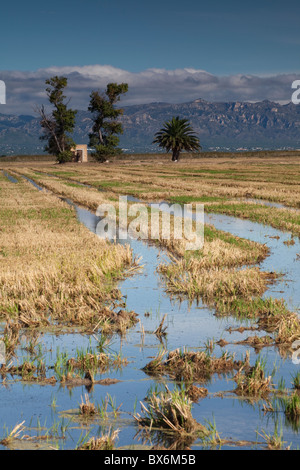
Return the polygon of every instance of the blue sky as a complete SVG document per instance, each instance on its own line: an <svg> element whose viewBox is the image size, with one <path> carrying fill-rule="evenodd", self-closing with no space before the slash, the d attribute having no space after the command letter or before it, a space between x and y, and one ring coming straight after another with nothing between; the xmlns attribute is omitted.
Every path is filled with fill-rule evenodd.
<svg viewBox="0 0 300 470"><path fill-rule="evenodd" d="M299 71L300 35L299 21L300 15L300 2L293 0L254 0L250 2L233 0L212 0L208 1L190 0L114 0L52 0L48 2L17 0L3 3L1 7L1 44L0 61L2 70L33 70L50 66L107 64L134 72L149 68L162 68L171 69L189 67L200 69L216 74L253 73L258 74Z"/></svg>
<svg viewBox="0 0 300 470"><path fill-rule="evenodd" d="M144 101L158 100L177 101L201 97L208 99L289 99L291 77L300 78L300 26L300 2L295 0L253 0L249 2L242 0L183 0L114 0L53 0L49 2L16 0L1 4L0 53L0 80L6 80L9 100L7 104L16 109L18 95L19 103L30 102L31 85L35 83L35 101L42 92L41 82L48 73L66 71L65 67L69 67L70 84L74 91L90 79L88 67L97 67L99 86L107 79L128 79L131 85L128 102L143 102L142 89L146 90ZM281 77L279 82L267 84L263 79L270 76ZM288 76L281 95L282 75ZM214 91L206 85L209 80L216 83ZM255 79L249 92L250 76ZM241 75L246 76L241 87ZM94 73L92 83L97 84ZM223 87L224 93L216 89ZM189 87L190 93L183 93ZM164 82L165 88L159 87Z"/></svg>

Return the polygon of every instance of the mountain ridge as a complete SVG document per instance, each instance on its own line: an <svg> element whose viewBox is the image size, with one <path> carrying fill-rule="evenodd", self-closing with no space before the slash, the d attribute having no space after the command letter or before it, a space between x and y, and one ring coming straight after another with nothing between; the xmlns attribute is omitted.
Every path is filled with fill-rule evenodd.
<svg viewBox="0 0 300 470"><path fill-rule="evenodd" d="M124 106L124 114L121 119L125 131L120 140L121 147L129 152L154 152L159 150L152 143L155 133L163 126L164 122L177 115L188 119L200 139L201 144L204 150L241 150L265 149L272 150L286 148L296 149L300 147L300 106L292 103L281 104L268 100L256 102L239 101L217 102L207 101L201 98L192 101L174 104L165 102L157 102ZM0 114L0 154L43 154L43 143L38 139L42 132L39 122L39 118L31 115L12 115ZM88 135L92 126L91 114L87 111L79 110L76 119L76 125L73 137L77 143L88 143Z"/></svg>

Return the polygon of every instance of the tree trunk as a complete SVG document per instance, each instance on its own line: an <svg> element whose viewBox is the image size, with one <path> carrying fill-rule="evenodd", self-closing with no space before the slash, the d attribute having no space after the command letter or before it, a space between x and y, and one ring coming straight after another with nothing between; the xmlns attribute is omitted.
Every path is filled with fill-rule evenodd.
<svg viewBox="0 0 300 470"><path fill-rule="evenodd" d="M38 107L37 106L36 111L40 114L41 118L41 125L46 129L47 129L54 139L57 147L58 152L62 152L62 148L58 139L56 133L54 129L55 128L55 124L51 119L46 116L45 110L43 104L40 108Z"/></svg>
<svg viewBox="0 0 300 470"><path fill-rule="evenodd" d="M98 132L99 140L102 145L104 145L104 141L101 129L99 126Z"/></svg>
<svg viewBox="0 0 300 470"><path fill-rule="evenodd" d="M173 151L172 157L172 161L177 161L179 160L180 150L178 148L174 148Z"/></svg>

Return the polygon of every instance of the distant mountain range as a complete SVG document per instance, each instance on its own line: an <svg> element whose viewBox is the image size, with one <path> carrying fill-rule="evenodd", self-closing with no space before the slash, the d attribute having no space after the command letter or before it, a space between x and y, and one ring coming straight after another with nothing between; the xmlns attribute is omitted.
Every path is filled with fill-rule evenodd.
<svg viewBox="0 0 300 470"><path fill-rule="evenodd" d="M199 135L203 150L230 150L281 149L285 148L295 149L300 148L300 105L288 104L282 105L269 101L265 101L253 103L245 102L208 102L200 98L192 102L179 104L155 103L124 107L124 114L122 118L124 133L121 137L121 145L124 150L130 152L154 152L158 150L152 143L155 134L163 125L165 121L175 116L185 117L190 120L191 124L195 131ZM0 114L0 155L25 154L43 154L43 143L39 138L41 131L38 117L22 115L19 116ZM90 112L84 111L78 111L76 122L76 128L72 138L78 143L88 143L88 137L92 124Z"/></svg>

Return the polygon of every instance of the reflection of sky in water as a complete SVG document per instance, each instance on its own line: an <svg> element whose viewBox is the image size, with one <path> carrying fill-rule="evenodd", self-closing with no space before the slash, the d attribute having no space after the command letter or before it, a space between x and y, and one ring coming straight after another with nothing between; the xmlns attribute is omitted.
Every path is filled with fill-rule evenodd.
<svg viewBox="0 0 300 470"><path fill-rule="evenodd" d="M141 370L157 352L161 346L159 341L153 333L166 313L167 336L163 342L168 351L185 345L191 348L203 347L207 340L223 338L230 342L240 341L250 335L246 330L244 334L226 331L229 326L233 328L252 324L248 320L238 321L231 317L219 318L214 315L214 310L208 308L200 302L190 304L185 299L180 303L166 295L162 281L156 270L160 263L169 261L167 254L154 246L138 240L128 240L135 256L141 257L142 271L120 282L119 286L126 301L126 307L136 311L145 331L145 338L142 340L141 323L129 330L124 340L114 338L112 348L115 352L122 343L122 354L130 360L129 365L120 373L108 372L105 376L117 377L125 381L110 387L95 386L94 399L97 403L107 392L114 396L117 404L123 403L122 409L132 411L136 399L143 400L155 380L149 377ZM263 270L280 271L285 275L283 279L269 288L265 295L286 299L289 306L299 307L299 262L295 257L300 251L299 240L295 238L295 245L287 246L282 243L290 239L290 235L260 224L217 214L205 215L206 221L221 230L265 244L270 248L270 256L260 264ZM250 406L236 398L226 399L212 396L208 399L200 402L193 407L193 415L201 424L206 419L210 421L215 417L217 430L225 438L256 440L256 429L263 429L270 433L274 432L274 421L260 413L261 404ZM21 410L28 422L33 412L32 401L35 403L34 413L43 417L51 402L53 392L47 387L36 388L13 384L14 399L19 399L11 411L12 390L2 390L2 401L5 405L2 411L3 422L9 425L19 422ZM261 353L267 361L267 371L272 370L275 361L278 367L275 384L282 376L290 387L291 375L299 372L299 367L293 365L290 357L282 359L275 348L264 348ZM54 390L61 410L77 407L84 392L84 387L76 387L70 395L60 387ZM80 335L55 337L46 335L45 340L54 354L56 346L76 348L80 342L89 344L89 336L85 337ZM79 220L94 233L100 218L85 209L66 201L74 206ZM235 389L235 383L228 378L214 376L206 386L210 393ZM119 445L137 444L133 439L137 429L132 419L131 424L121 429ZM250 350L250 357L253 363L257 356L253 349L233 344L227 344L226 351L235 353L237 359L243 357L246 350ZM299 444L299 437L284 425L284 440ZM224 350L216 346L214 353L218 356ZM138 202L137 198L132 198L130 202ZM279 236L278 240L270 237Z"/></svg>
<svg viewBox="0 0 300 470"><path fill-rule="evenodd" d="M282 232L271 227L243 219L217 214L205 214L205 222L214 225L217 229L229 232L239 237L250 239L259 243L266 244L270 249L270 255L259 265L263 271L276 271L282 273L283 277L268 289L264 295L279 298L284 298L290 309L300 309L300 294L299 261L296 256L300 251L299 239L295 238L295 244L288 246L282 242L290 240L290 234ZM174 312L195 311L194 303L191 307L185 299L180 305L165 294L160 277L156 271L158 266L162 261L162 257L167 258L164 252L139 240L120 240L120 244L129 243L137 257L142 256L144 267L143 273L128 279L122 283L122 292L126 291L128 308L131 308L141 314L147 311L167 313ZM63 199L75 208L79 221L95 234L97 225L101 219L90 211L73 204L69 199ZM128 202L141 202L137 197L128 196ZM171 206L177 208L175 215L182 215L181 208L176 204ZM26 177L37 189L43 189L27 177ZM169 204L163 203L163 210L168 211ZM199 309L197 309L197 318L199 318ZM152 205L157 208L157 203Z"/></svg>
<svg viewBox="0 0 300 470"><path fill-rule="evenodd" d="M270 201L252 198L237 198L237 200L244 202L271 207L277 208L282 209L280 208L287 209L291 209L295 211L299 211L299 208L292 208L281 203L272 202Z"/></svg>
<svg viewBox="0 0 300 470"><path fill-rule="evenodd" d="M239 237L248 239L268 246L270 250L270 255L259 265L263 271L274 271L284 274L283 278L270 287L265 294L265 296L272 296L278 298L284 298L291 309L300 309L300 260L296 258L300 250L300 245L298 237L294 238L295 245L288 245L283 244L291 239L291 235L268 226L242 219L235 218L230 216L215 214L208 214L206 217L206 222L213 225L220 230L227 231Z"/></svg>
<svg viewBox="0 0 300 470"><path fill-rule="evenodd" d="M11 175L5 171L3 171L4 176L11 182L14 183L18 183L18 180L16 179Z"/></svg>
<svg viewBox="0 0 300 470"><path fill-rule="evenodd" d="M174 343L185 336L185 344L199 345L199 327L201 330L201 338L211 336L212 322L215 323L213 330L215 335L222 334L225 321L212 320L211 310L206 308L199 309L194 302L191 306L185 299L180 303L171 299L164 291L161 279L157 272L157 267L161 262L168 261L168 257L163 251L138 240L128 240L121 243L129 243L137 257L142 256L143 272L139 275L128 278L121 284L122 293L127 296L127 307L134 310L141 315L150 311L153 315L168 314L169 322L176 315L181 315L181 321L174 331ZM268 227L242 219L215 214L205 215L205 222L214 225L217 229L230 232L237 236L250 239L267 245L270 249L270 255L260 265L262 270L269 271L276 271L284 274L283 278L270 286L265 295L285 299L290 308L299 308L300 301L299 276L299 262L296 255L300 252L299 241L295 238L295 245L287 246L282 242L290 239L290 235ZM97 224L100 218L85 209L75 206L79 220L95 233ZM193 316L193 328L190 326ZM183 319L183 313L188 315ZM279 240L272 238L279 236ZM133 202L139 202L135 198Z"/></svg>
<svg viewBox="0 0 300 470"><path fill-rule="evenodd" d="M224 215L216 214L205 214L205 223L213 225L216 229L231 233L239 237L248 239L268 246L270 250L270 255L259 265L263 271L275 271L283 274L283 277L270 286L264 295L279 298L284 298L290 309L300 309L300 260L296 257L300 252L300 245L298 237L294 239L294 245L283 244L291 239L290 234L282 232L269 226L264 225L246 220ZM151 248L144 243L132 240L130 243L137 255L141 254L143 259L147 259L147 283L145 280L143 288L149 290L154 283L156 289L158 290L156 278L150 282L149 276L156 271L158 264L156 260L161 258L163 252L153 247ZM97 225L100 220L96 215L85 209L75 206L77 214L79 220L95 233ZM135 198L127 198L131 202L140 202ZM181 209L175 215L182 215ZM164 204L164 209L167 210L168 205ZM140 296L142 300L143 294L135 294ZM157 208L157 204L152 205ZM143 303L148 303L145 299ZM151 250L155 250L153 254Z"/></svg>
<svg viewBox="0 0 300 470"><path fill-rule="evenodd" d="M283 274L283 278L279 280L265 292L264 296L271 296L277 298L284 298L289 308L299 310L300 308L300 261L297 256L300 252L300 245L298 237L294 239L294 245L285 246L284 242L288 241L291 237L289 233L285 233L271 227L246 220L220 214L205 214L205 223L214 225L216 229L229 232L239 237L249 239L256 242L267 245L270 249L270 255L260 265L261 269L265 271L275 271ZM85 209L73 204L70 200L65 199L65 201L74 206L79 220L90 230L95 233L97 225L100 220L96 215ZM170 205L165 202L160 203L154 203L150 204L155 208L159 207L163 210L169 212L168 208L171 207L175 209L174 215L178 216L182 216L183 212L179 204ZM279 208L285 207L284 205L267 201L247 199L247 201ZM127 196L128 203L136 203L142 202L134 196ZM44 189L29 178L24 176L29 181L38 189ZM142 242L137 241L138 247L136 246L137 252L141 251ZM5 174L12 182L18 182L11 175ZM142 247L143 257L148 248ZM127 243L123 240L119 240L119 243ZM187 212L186 216L191 216Z"/></svg>
<svg viewBox="0 0 300 470"><path fill-rule="evenodd" d="M195 346L199 346L200 342L199 330L201 330L201 336L209 337L211 330L211 310L204 307L200 304L199 308L194 302L191 306L187 300L179 301L171 298L165 293L162 281L157 271L158 265L163 262L168 262L170 261L166 253L154 246L139 240L130 239L118 241L123 244L129 244L133 251L133 255L141 259L140 263L143 267L142 271L137 275L129 277L122 281L120 286L122 293L126 298L126 305L128 309L136 311L142 318L146 312L150 313L150 317L142 320L148 324L147 329L152 330L157 327L163 314L168 313L168 321L172 330L172 347L178 346L178 342ZM94 233L96 233L96 227L101 218L87 210L74 205L79 220ZM177 315L181 315L179 324L172 328L172 324ZM223 321L218 320L218 324L222 324L221 330L223 331ZM195 325L191 333L191 321ZM200 310L202 313L201 317L199 314ZM65 201L69 203L73 205L70 201Z"/></svg>
<svg viewBox="0 0 300 470"><path fill-rule="evenodd" d="M205 214L205 223L213 225L216 229L231 233L236 236L254 241L261 244L268 246L270 250L270 255L260 264L260 268L264 271L275 271L285 275L265 292L264 296L271 296L277 298L284 298L289 308L299 310L300 306L300 260L297 256L300 252L300 244L298 236L294 238L294 244L290 245L283 244L291 239L291 234L264 225L247 220L225 215L212 213L213 214ZM176 205L172 205L175 209L175 215L181 216L184 212ZM260 204L265 204L276 207L285 207L280 204L264 201ZM194 217L196 215L187 212L186 215ZM164 204L164 210L168 210L166 202ZM153 204L156 208L158 204Z"/></svg>
<svg viewBox="0 0 300 470"><path fill-rule="evenodd" d="M46 190L41 186L40 186L33 180L23 175L20 175L29 182L37 189L40 191Z"/></svg>

